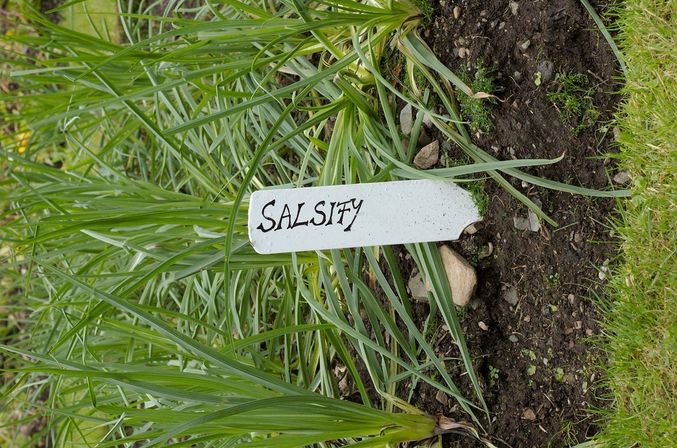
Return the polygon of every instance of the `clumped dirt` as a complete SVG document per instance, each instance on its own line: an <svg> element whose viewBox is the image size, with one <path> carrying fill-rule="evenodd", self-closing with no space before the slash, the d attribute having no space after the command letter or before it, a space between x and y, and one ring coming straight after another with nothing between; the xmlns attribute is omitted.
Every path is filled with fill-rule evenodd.
<svg viewBox="0 0 677 448"><path fill-rule="evenodd" d="M485 190L489 197L488 212L478 232L450 245L476 264L479 283L475 298L463 318L463 328L484 389L492 420L484 426L496 446L524 447L567 446L581 442L596 432L595 418L587 409L604 406L593 386L598 376L594 366L602 360L588 340L599 333L597 308L588 299L602 293L603 269L616 255L609 224L615 202L544 190L510 179L516 188L542 203L544 211L560 225L556 228L544 224L539 232L516 229L512 218L527 218L527 209L492 181L487 181ZM609 122L618 100L617 63L607 44L578 0L551 0L510 2L501 0L432 1L437 13L424 36L437 56L453 70L473 69L479 61L496 70L499 101L492 108L494 130L473 136L477 144L500 159L521 158L552 158L565 154L564 160L557 165L526 170L542 177L588 187L608 190L610 165L604 155L613 151ZM596 125L575 136L545 95L554 87L555 74L565 72L584 73L596 84L594 103L602 114ZM445 405L435 399L435 391L423 385L416 391L414 404L429 412L462 418L450 402ZM470 439L453 436L444 440L448 447L484 446ZM439 354L452 356L456 353L450 338L438 341ZM553 73L541 73L541 84L536 84L536 71L546 72L549 65ZM460 47L469 50L469 57L458 57ZM450 148L451 157L462 155L459 149ZM454 7L460 7L460 17L454 19ZM607 6L592 2L599 12Z"/></svg>

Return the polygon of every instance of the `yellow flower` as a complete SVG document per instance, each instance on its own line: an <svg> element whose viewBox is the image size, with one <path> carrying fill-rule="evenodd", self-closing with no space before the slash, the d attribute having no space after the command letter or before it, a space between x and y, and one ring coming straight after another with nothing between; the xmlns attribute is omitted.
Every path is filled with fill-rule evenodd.
<svg viewBox="0 0 677 448"><path fill-rule="evenodd" d="M17 150L20 154L24 152L25 151L28 144L28 141L30 137L30 132L22 132L17 135Z"/></svg>

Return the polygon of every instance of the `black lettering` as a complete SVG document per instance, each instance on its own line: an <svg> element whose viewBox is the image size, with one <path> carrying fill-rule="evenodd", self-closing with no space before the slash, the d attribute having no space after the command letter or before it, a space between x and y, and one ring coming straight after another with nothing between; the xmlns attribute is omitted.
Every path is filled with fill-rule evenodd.
<svg viewBox="0 0 677 448"><path fill-rule="evenodd" d="M292 219L291 212L287 204L285 204L277 226L274 231L282 230L282 221L286 218L288 221L287 229L290 229L292 225Z"/></svg>
<svg viewBox="0 0 677 448"><path fill-rule="evenodd" d="M264 206L261 211L261 213L264 218L272 223L270 227L269 228L265 228L263 224L264 223L259 224L256 229L258 229L265 233L271 230L275 227L276 223L276 221L272 218L265 215L266 208L270 206L274 206L276 201L277 200L271 200L271 201L264 205Z"/></svg>
<svg viewBox="0 0 677 448"><path fill-rule="evenodd" d="M362 203L363 205L364 200L360 200L360 201L356 203L356 199L354 197L351 201L354 209L355 209L355 213L353 219L350 223L344 230L345 231L351 231L351 229L361 209Z"/></svg>
<svg viewBox="0 0 677 448"><path fill-rule="evenodd" d="M333 214L334 208L336 204L336 202L330 202L331 206L331 208L328 222L324 225L328 226L332 224Z"/></svg>
<svg viewBox="0 0 677 448"><path fill-rule="evenodd" d="M314 217L310 222L311 224L317 226L323 225L327 219L326 214L322 209L318 209L318 207L325 204L325 201L320 201L315 205L314 209L316 213L317 214L322 215L322 221L320 222L316 222Z"/></svg>
<svg viewBox="0 0 677 448"><path fill-rule="evenodd" d="M302 202L297 205L297 212L296 217L292 226L291 227L292 229L301 226L307 226L309 221L307 220L300 222L298 222L299 217L301 213L301 210L305 204L305 202Z"/></svg>
<svg viewBox="0 0 677 448"><path fill-rule="evenodd" d="M347 200L347 201L337 203L337 212L339 216L338 223L339 224L343 224L343 222L344 214L350 210L350 206L351 200Z"/></svg>

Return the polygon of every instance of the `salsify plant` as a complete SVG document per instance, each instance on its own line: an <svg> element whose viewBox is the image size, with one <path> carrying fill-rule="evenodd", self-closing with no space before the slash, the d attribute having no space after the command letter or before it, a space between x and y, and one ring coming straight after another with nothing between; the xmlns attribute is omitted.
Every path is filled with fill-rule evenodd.
<svg viewBox="0 0 677 448"><path fill-rule="evenodd" d="M539 186L583 194L614 196L625 192L602 192L540 179L518 169L559 160L497 160L472 143L458 114L454 90L482 99L439 61L416 32L423 16L411 1L209 1L191 8L180 2L117 1L123 42L62 27L33 11L11 40L33 51L6 50L18 88L2 99L19 103L19 112L3 117L17 132L1 151L5 160L2 199L10 202L0 236L11 249L1 268L6 275L24 274L20 301L31 336L1 347L18 360L13 382L4 388L7 402L28 412L22 421L44 415L50 420L41 433L56 446L129 446L161 444L175 446L309 446L318 445L391 446L454 431L481 437L481 416L488 412L454 306L443 267L435 244L415 244L405 247L430 286L429 315L421 328L414 316L395 250L383 247L278 255L257 255L247 241L247 196L256 189L425 178L463 182L475 173L486 173L545 220L552 221L503 176L513 176ZM411 167L414 146L403 147L395 116L395 98L416 107L415 136L425 115L475 162L471 165L421 171ZM407 404L420 382L451 395L467 415L468 423L427 415ZM409 88L399 91L378 70L388 46L404 54ZM445 357L435 350L439 315L456 345L454 357ZM473 387L462 392L449 371L463 370ZM447 113L438 114L427 106L430 94L438 96ZM421 74L432 90L417 85Z"/></svg>

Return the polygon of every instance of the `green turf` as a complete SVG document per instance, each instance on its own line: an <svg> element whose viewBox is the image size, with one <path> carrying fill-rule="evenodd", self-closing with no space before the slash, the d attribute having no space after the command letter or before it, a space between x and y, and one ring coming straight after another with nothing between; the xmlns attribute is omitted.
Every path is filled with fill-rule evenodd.
<svg viewBox="0 0 677 448"><path fill-rule="evenodd" d="M621 217L615 230L621 239L624 259L611 280L611 302L607 304L604 326L606 336L600 344L609 356L606 377L613 409L605 414L606 426L598 438L610 447L662 447L675 446L677 439L675 354L677 347L677 265L676 261L677 243L677 148L677 61L676 54L677 28L676 1L630 0L619 11L620 43L628 68L625 97L616 122L620 130L619 169L628 171L631 176L633 197L621 204Z"/></svg>

